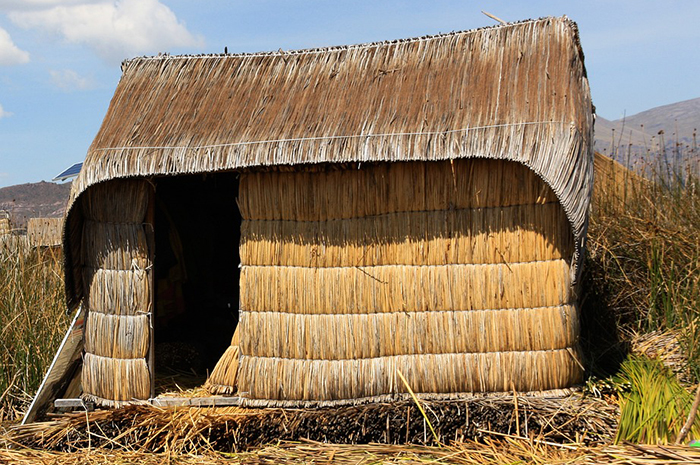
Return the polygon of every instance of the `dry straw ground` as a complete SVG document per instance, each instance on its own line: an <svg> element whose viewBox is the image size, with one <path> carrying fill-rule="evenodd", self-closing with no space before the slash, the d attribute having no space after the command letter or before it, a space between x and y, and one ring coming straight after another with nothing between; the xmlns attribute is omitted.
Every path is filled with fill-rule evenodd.
<svg viewBox="0 0 700 465"><path fill-rule="evenodd" d="M456 443L448 447L365 445L350 445L324 444L311 441L285 442L242 453L207 453L186 455L167 453L153 453L114 451L107 449L87 449L70 453L23 449L15 450L0 450L0 461L19 464L68 465L96 465L100 464L141 465L169 464L178 465L202 464L211 465L238 463L266 465L312 463L348 465L381 464L458 464L462 465L531 463L556 465L633 464L637 465L682 464L700 463L700 450L679 446L652 446L631 444L591 448L542 444L521 438L505 438L500 440L488 439L483 442L472 442Z"/></svg>

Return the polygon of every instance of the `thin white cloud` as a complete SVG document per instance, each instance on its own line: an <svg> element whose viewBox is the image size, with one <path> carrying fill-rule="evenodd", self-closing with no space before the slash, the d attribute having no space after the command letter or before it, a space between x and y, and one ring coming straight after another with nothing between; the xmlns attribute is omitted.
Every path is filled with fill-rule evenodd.
<svg viewBox="0 0 700 465"><path fill-rule="evenodd" d="M57 87L68 92L76 90L85 90L94 87L94 81L90 78L81 76L73 70L67 69L62 70L50 70L51 82Z"/></svg>
<svg viewBox="0 0 700 465"><path fill-rule="evenodd" d="M13 65L27 63L29 60L29 53L18 48L13 42L8 32L2 28L0 28L0 65Z"/></svg>
<svg viewBox="0 0 700 465"><path fill-rule="evenodd" d="M0 107L0 118L2 118L12 116L12 113L10 112L5 111L2 106L1 104Z"/></svg>
<svg viewBox="0 0 700 465"><path fill-rule="evenodd" d="M90 3L94 3L105 0L0 0L0 11L27 10L46 9L55 6Z"/></svg>
<svg viewBox="0 0 700 465"><path fill-rule="evenodd" d="M92 49L97 55L110 62L119 62L124 59L137 55L165 52L174 47L203 47L203 39L190 33L185 26L168 7L157 0L78 1L74 0L55 1L45 0L46 8L20 9L15 7L7 14L13 23L23 28L38 30L59 36L71 43L82 44Z"/></svg>

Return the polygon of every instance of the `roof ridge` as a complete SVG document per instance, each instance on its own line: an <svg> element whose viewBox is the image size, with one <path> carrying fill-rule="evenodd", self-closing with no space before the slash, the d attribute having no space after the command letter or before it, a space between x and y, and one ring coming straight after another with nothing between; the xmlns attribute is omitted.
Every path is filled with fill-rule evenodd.
<svg viewBox="0 0 700 465"><path fill-rule="evenodd" d="M263 51L258 52L193 54L172 55L168 53L163 53L153 56L142 56L124 60L121 65L123 71L129 65L136 62L166 60L209 59L290 56L344 51L410 43L415 42L437 40L452 36L477 33L492 29L494 30L550 20L562 20L576 27L574 22L565 15L560 17L549 16L506 23L466 30L453 31L446 33L442 33L413 37L363 43L291 50Z"/></svg>

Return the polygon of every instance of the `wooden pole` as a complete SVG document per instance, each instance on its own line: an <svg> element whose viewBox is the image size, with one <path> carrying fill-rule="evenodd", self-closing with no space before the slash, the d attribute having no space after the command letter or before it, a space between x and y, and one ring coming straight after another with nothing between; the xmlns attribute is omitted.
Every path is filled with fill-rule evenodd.
<svg viewBox="0 0 700 465"><path fill-rule="evenodd" d="M482 13L492 19L500 23L501 24L507 24L505 21L487 12L482 10Z"/></svg>
<svg viewBox="0 0 700 465"><path fill-rule="evenodd" d="M700 385L699 383L695 396L694 401L692 405L687 419L685 423L681 429L675 443L677 445L682 443L692 427L694 423L698 408L700 405Z"/></svg>

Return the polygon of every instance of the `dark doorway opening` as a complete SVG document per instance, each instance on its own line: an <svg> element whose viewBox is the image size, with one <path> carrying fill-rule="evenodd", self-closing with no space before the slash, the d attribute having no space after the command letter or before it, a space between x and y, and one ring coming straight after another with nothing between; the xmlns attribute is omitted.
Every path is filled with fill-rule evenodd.
<svg viewBox="0 0 700 465"><path fill-rule="evenodd" d="M238 177L235 172L159 178L155 180L155 253L154 262L155 322L154 329L155 393L201 386L229 344L238 321L240 259L239 252L241 217L236 201L238 190Z"/></svg>

